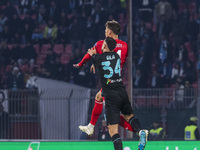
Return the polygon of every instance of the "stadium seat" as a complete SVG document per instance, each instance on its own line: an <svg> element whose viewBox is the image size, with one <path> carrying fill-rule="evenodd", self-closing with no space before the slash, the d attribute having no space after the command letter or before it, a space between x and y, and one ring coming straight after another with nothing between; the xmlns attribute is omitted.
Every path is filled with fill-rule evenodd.
<svg viewBox="0 0 200 150"><path fill-rule="evenodd" d="M36 53L39 53L40 52L40 48L39 44L34 44L33 46L35 49Z"/></svg>
<svg viewBox="0 0 200 150"><path fill-rule="evenodd" d="M61 56L61 63L64 64L68 64L68 63L70 60L70 54L67 53L63 53Z"/></svg>
<svg viewBox="0 0 200 150"><path fill-rule="evenodd" d="M53 50L56 54L62 54L64 50L64 48L63 44L55 44Z"/></svg>
<svg viewBox="0 0 200 150"><path fill-rule="evenodd" d="M46 55L42 54L38 54L36 62L36 64L41 65L43 65L45 61Z"/></svg>
<svg viewBox="0 0 200 150"><path fill-rule="evenodd" d="M72 51L72 45L71 44L67 44L65 48L65 53L70 53L71 55Z"/></svg>
<svg viewBox="0 0 200 150"><path fill-rule="evenodd" d="M43 54L47 54L47 51L50 47L51 49L51 44L43 44L41 48L41 53Z"/></svg>

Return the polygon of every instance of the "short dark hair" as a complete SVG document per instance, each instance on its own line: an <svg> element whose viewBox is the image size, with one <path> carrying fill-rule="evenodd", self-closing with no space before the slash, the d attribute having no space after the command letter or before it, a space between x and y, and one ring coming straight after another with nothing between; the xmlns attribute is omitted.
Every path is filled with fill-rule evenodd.
<svg viewBox="0 0 200 150"><path fill-rule="evenodd" d="M110 51L113 51L115 49L116 45L117 44L115 39L108 37L105 39L105 41Z"/></svg>
<svg viewBox="0 0 200 150"><path fill-rule="evenodd" d="M111 21L107 21L105 25L105 26L111 30L112 30L113 33L117 35L119 34L120 30L120 25L117 21L113 20Z"/></svg>

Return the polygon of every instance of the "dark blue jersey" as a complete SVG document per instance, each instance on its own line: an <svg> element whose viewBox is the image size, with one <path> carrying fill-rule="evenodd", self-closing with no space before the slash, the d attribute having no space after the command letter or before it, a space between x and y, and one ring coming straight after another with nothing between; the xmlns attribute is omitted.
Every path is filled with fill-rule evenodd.
<svg viewBox="0 0 200 150"><path fill-rule="evenodd" d="M103 94L109 93L110 91L115 90L119 90L122 88L124 88L124 86L122 82L121 71L120 64L120 60L121 62L119 55L115 52L105 52L100 55L100 54L93 55L92 59L94 64L98 71L100 77L101 85L102 83Z"/></svg>

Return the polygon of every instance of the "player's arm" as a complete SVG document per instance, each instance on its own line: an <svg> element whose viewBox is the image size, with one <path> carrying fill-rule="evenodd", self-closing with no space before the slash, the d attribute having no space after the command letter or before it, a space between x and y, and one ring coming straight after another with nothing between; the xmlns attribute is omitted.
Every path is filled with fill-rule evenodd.
<svg viewBox="0 0 200 150"><path fill-rule="evenodd" d="M77 64L73 64L74 67L77 68L81 67L91 59L91 57L88 53L86 54L85 55L81 61L82 62L80 62Z"/></svg>

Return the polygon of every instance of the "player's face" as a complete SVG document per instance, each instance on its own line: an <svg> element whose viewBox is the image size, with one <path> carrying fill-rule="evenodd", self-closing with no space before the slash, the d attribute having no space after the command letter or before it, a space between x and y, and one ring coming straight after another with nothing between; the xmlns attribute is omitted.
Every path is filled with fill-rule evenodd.
<svg viewBox="0 0 200 150"><path fill-rule="evenodd" d="M102 52L104 52L106 44L105 39L102 46Z"/></svg>
<svg viewBox="0 0 200 150"><path fill-rule="evenodd" d="M108 27L106 27L105 32L105 37L111 37L109 36L111 31L110 30Z"/></svg>

